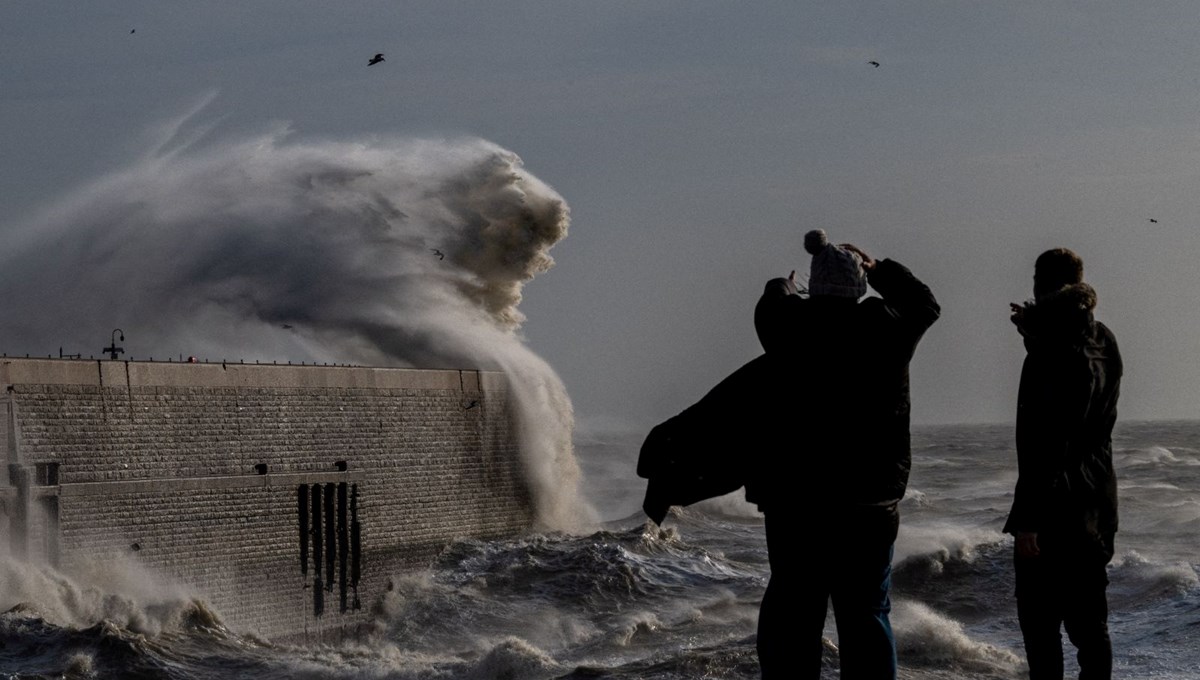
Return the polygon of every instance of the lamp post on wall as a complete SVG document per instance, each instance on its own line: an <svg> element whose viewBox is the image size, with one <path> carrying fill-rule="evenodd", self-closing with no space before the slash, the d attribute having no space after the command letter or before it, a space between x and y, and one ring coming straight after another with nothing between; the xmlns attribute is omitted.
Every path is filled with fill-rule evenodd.
<svg viewBox="0 0 1200 680"><path fill-rule="evenodd" d="M118 360L118 354L124 354L124 348L116 346L117 339L117 335L120 334L119 340L123 342L125 340L122 329L117 328L112 331L111 342L110 346L102 349L102 352L110 353L110 360Z"/></svg>

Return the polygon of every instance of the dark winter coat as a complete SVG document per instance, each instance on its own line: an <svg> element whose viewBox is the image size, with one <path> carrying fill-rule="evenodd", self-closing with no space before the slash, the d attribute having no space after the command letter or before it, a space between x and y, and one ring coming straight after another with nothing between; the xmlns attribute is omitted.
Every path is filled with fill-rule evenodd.
<svg viewBox="0 0 1200 680"><path fill-rule="evenodd" d="M1095 291L1084 283L1067 286L1028 305L1013 318L1024 338L1027 354L1022 370L1018 398L1016 435L1019 475L1013 503L1004 531L1008 533L1037 532L1039 543L1053 542L1079 550L1096 551L1107 561L1113 554L1113 539L1118 527L1116 478L1112 458L1112 436L1123 366L1114 333L1092 316L1096 303Z"/></svg>
<svg viewBox="0 0 1200 680"><path fill-rule="evenodd" d="M755 310L755 327L766 353L735 371L690 408L652 429L642 447L637 474L649 480L643 507L649 517L660 523L670 505L686 505L745 487L747 500L761 507L804 504L876 504L892 508L903 495L910 465L908 363L921 336L941 312L930 290L901 265L885 259L870 273L869 282L884 298L867 298L862 301L800 297L787 279L770 280Z"/></svg>
<svg viewBox="0 0 1200 680"><path fill-rule="evenodd" d="M756 329L764 349L777 368L777 379L787 392L788 416L776 422L777 443L757 459L757 467L747 481L747 497L769 513L773 506L838 507L875 505L893 511L905 493L911 465L909 365L922 334L939 318L940 308L930 289L900 263L882 259L868 274L868 282L880 296L856 300L824 296L802 297L790 293L785 280L770 281L755 313Z"/></svg>
<svg viewBox="0 0 1200 680"><path fill-rule="evenodd" d="M671 506L683 506L730 493L744 486L751 472L746 458L769 444L771 432L768 427L773 420L768 414L775 399L770 392L777 387L776 369L765 355L754 359L724 379L695 404L653 428L642 445L637 466L637 475L648 480L643 509L649 518L661 524Z"/></svg>

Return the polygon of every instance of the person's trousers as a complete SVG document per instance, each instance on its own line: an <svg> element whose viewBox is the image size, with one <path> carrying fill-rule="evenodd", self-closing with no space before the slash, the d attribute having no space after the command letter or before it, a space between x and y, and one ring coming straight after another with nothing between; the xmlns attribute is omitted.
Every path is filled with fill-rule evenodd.
<svg viewBox="0 0 1200 680"><path fill-rule="evenodd" d="M857 526L852 520L824 529L813 529L811 517L803 524L767 513L765 522L771 575L760 609L757 646L763 680L820 678L823 647L822 639L828 604L832 601L837 628L841 679L846 680L887 680L896 678L897 666L895 643L889 619L891 566L895 536L895 517L871 517L864 521L874 526Z"/></svg>
<svg viewBox="0 0 1200 680"><path fill-rule="evenodd" d="M1076 648L1081 680L1109 680L1112 675L1112 647L1107 624L1108 612L1106 589L1108 583L1105 560L1091 556L1072 555L1069 551L1047 551L1044 547L1040 556L1030 558L1014 557L1018 619L1023 636L1031 680L1061 680L1064 676L1064 661L1061 631L1064 627L1070 640Z"/></svg>

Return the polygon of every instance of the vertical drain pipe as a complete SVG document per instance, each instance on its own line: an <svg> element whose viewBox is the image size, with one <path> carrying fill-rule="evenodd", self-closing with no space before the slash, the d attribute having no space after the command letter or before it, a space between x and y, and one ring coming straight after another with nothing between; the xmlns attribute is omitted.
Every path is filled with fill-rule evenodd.
<svg viewBox="0 0 1200 680"><path fill-rule="evenodd" d="M320 586L320 582L319 577L314 578L313 597L313 611L314 617L321 617L324 609L324 600L323 598L324 592Z"/></svg>
<svg viewBox="0 0 1200 680"><path fill-rule="evenodd" d="M322 551L321 516L321 488L319 484L313 484L311 490L311 524L312 550L314 566L313 595L314 616L319 617L323 614L323 596L321 578Z"/></svg>
<svg viewBox="0 0 1200 680"><path fill-rule="evenodd" d="M348 608L347 604L348 594L348 581L347 566L349 549L347 493L349 485L345 482L340 482L338 486L337 511L337 532L340 604L340 612L345 613Z"/></svg>
<svg viewBox="0 0 1200 680"><path fill-rule="evenodd" d="M350 529L351 539L351 583L354 593L353 607L356 611L362 607L358 595L358 585L361 574L361 530L358 518L358 493L357 484L353 484L351 491L350 511L351 517Z"/></svg>
<svg viewBox="0 0 1200 680"><path fill-rule="evenodd" d="M334 507L335 503L336 484L329 483L324 485L325 541L326 573L325 572L326 588L329 592L333 591L335 575L336 549L336 519Z"/></svg>
<svg viewBox="0 0 1200 680"><path fill-rule="evenodd" d="M307 577L309 538L309 487L305 484L300 484L297 489L298 509L299 549L299 559L302 576Z"/></svg>

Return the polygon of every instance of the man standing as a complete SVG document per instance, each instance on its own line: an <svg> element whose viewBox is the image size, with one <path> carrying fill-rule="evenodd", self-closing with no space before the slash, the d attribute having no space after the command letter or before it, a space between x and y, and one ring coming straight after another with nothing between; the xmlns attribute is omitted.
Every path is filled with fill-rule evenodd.
<svg viewBox="0 0 1200 680"><path fill-rule="evenodd" d="M792 278L769 281L755 311L755 325L775 382L783 388L767 409L778 424L770 428L787 434L762 454L746 480L746 497L764 512L771 576L760 610L757 646L764 680L819 678L822 664L822 638L828 603L832 600L837 625L842 679L883 680L896 677L895 643L889 622L891 561L899 523L898 504L905 493L911 461L909 423L909 362L922 335L938 319L941 309L929 289L901 264L891 260L877 261L855 246L830 244L823 230L814 230L805 235L805 249L813 256L807 298L797 294ZM865 297L868 282L882 297Z"/></svg>
<svg viewBox="0 0 1200 680"><path fill-rule="evenodd" d="M1114 555L1114 537L1117 530L1117 487L1112 458L1111 436L1115 421L1122 362L1113 332L1092 317L1097 294L1083 279L1083 261L1071 250L1060 248L1043 252L1035 262L1033 302L1012 306L1012 320L1023 337L1027 352L1020 379L1016 431L1019 474L1014 500L1004 531L1015 536L1014 561L1018 614L1032 680L1062 680L1064 671L1061 626L1079 651L1080 680L1106 680L1112 676L1112 649L1107 625L1106 566Z"/></svg>

